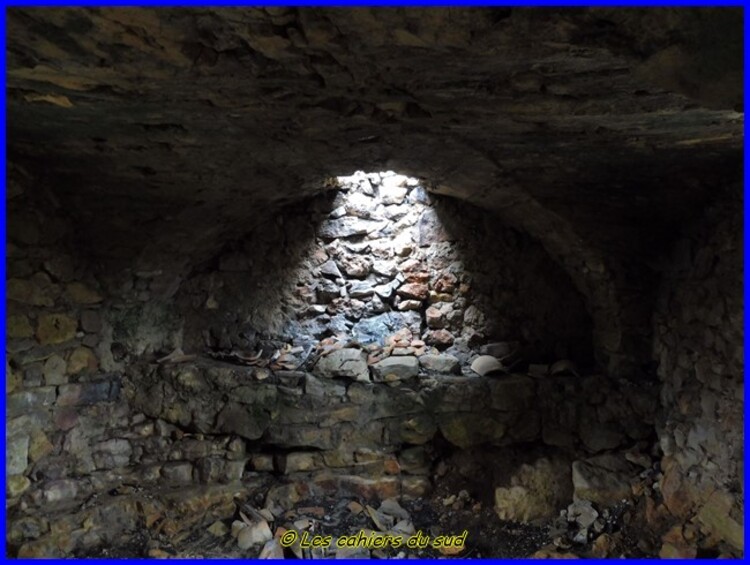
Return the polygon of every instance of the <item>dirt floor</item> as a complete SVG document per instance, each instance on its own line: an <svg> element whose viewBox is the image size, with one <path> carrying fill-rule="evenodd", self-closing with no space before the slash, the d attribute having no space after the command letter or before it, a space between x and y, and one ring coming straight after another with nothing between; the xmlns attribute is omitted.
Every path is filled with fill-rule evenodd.
<svg viewBox="0 0 750 565"><path fill-rule="evenodd" d="M595 550L592 554L592 541L574 543L564 518L528 525L500 521L492 507L475 500L465 491L449 495L436 490L430 497L407 502L395 507L404 516L389 516L376 504L368 508L367 501L351 499L314 498L302 501L293 509L269 522L269 529L278 539L284 531L293 529L300 534L332 536L329 549L275 546L287 558L357 557L362 558L417 558L454 557L471 558L578 557L598 556ZM141 531L120 544L78 557L243 558L260 557L264 542L242 549L232 531L233 523L253 519L252 500L238 504L236 515L220 522L198 528L170 540ZM378 531L399 531L399 525L405 533L404 540L421 531L421 538L457 535L467 532L464 548L460 551L448 549L439 550L432 547L410 548L403 544L399 548L388 547L380 549L336 549L336 540L341 536L352 536L364 530L367 536ZM614 508L604 532L612 543L613 556L646 557L638 545L639 536L626 523L633 513L631 507Z"/></svg>

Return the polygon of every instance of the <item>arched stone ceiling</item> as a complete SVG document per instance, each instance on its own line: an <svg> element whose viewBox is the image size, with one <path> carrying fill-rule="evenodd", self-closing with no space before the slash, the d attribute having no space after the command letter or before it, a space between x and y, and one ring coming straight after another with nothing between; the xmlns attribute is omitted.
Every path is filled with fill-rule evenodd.
<svg viewBox="0 0 750 565"><path fill-rule="evenodd" d="M501 214L553 249L580 246L582 255L642 261L665 248L682 222L697 213L717 188L740 178L742 161L742 14L740 9L402 9L290 9L28 9L8 11L8 91L9 157L29 169L49 188L76 225L81 240L96 256L146 264L205 253L225 238L248 231L254 220L280 204L303 198L321 188L320 178L363 170L391 169L427 178L439 192L459 197Z"/></svg>

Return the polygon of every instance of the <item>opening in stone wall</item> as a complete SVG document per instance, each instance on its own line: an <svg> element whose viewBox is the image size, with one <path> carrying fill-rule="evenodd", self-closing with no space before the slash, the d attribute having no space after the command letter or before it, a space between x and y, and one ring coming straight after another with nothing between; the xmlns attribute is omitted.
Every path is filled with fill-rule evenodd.
<svg viewBox="0 0 750 565"><path fill-rule="evenodd" d="M359 173L332 178L333 188L305 204L284 208L241 241L230 243L222 253L195 271L186 284L182 300L198 306L186 327L186 343L224 360L268 365L271 354L274 368L309 369L322 356L318 371L330 370L329 377L347 377L368 381L372 369L374 380L416 377L420 370L449 374L482 375L528 367L541 374L593 370L592 325L583 300L566 275L540 245L527 236L502 224L492 213L430 193L423 181L393 172ZM273 349L274 339L287 339L283 351Z"/></svg>

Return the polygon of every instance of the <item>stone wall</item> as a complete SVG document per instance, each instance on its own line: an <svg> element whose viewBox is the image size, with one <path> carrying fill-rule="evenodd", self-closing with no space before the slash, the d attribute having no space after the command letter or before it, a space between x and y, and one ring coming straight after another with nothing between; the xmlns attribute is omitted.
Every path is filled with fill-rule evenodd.
<svg viewBox="0 0 750 565"><path fill-rule="evenodd" d="M537 378L520 373L498 377L470 377L421 372L419 377L387 382L364 382L353 375L332 377L316 368L312 373L300 371L279 371L259 381L256 369L209 361L175 364L140 364L129 371L134 406L151 418L160 419L189 432L215 437L228 433L244 438L255 453L284 453L288 461L275 469L284 472L319 470L325 468L344 468L353 473L361 462L356 455L362 450L373 453L367 461L399 458L403 451L432 442L438 435L459 450L481 445L507 445L537 443L568 449L572 453L594 453L628 446L651 437L655 404L651 391L601 376ZM291 460L306 462L303 467L292 467Z"/></svg>
<svg viewBox="0 0 750 565"><path fill-rule="evenodd" d="M183 286L179 299L186 316L185 349L253 350L261 336L278 338L303 346L334 334L366 345L376 342L383 346L385 337L406 326L417 340L467 360L482 343L497 341L520 341L530 359L543 363L571 357L587 367L592 363L592 325L583 300L561 268L547 254L542 247L520 232L502 226L493 215L456 200L431 197L419 181L391 173L358 174L340 179L333 194L280 211L242 241L231 244L214 260L204 264Z"/></svg>
<svg viewBox="0 0 750 565"><path fill-rule="evenodd" d="M33 482L35 486L50 483L42 491L42 497L51 502L62 496L61 484L54 482L73 473L88 473L94 469L90 454L86 461L76 459L73 446L101 432L102 425L122 426L129 416L117 407L120 381L118 376L103 370L101 362L103 325L100 314L103 295L86 267L74 253L70 227L50 194L39 190L33 195L26 193L28 178L20 171L12 171L8 205L8 240L6 373L9 423L7 428L8 448L6 455L9 479L8 486L12 506Z"/></svg>
<svg viewBox="0 0 750 565"><path fill-rule="evenodd" d="M661 395L662 412L658 429L663 454L661 487L664 503L676 522L687 525L684 534L698 530L701 535L692 542L704 547L743 549L743 386L744 380L742 242L743 226L742 203L737 197L742 191L735 189L709 210L704 220L678 241L669 270L665 272L659 308L655 316L655 354L659 364L658 372L663 384Z"/></svg>
<svg viewBox="0 0 750 565"><path fill-rule="evenodd" d="M473 206L429 196L417 182L396 175L348 177L327 196L286 209L196 268L181 287L171 270L106 272L87 261L63 211L46 191L27 192L31 178L13 168L9 193L7 360L8 543L13 555L69 555L89 550L139 528L166 530L173 536L232 509L233 496L261 492L271 506L287 507L305 493L419 497L432 490L440 461L454 460L457 469L494 465L487 484L501 516L524 520L554 514L565 497L518 498L519 491L558 474L565 491L600 508L649 490L654 470L649 454L656 425L663 453L658 494L646 502L662 509L659 529L677 521L681 543L732 552L741 548L742 461L742 284L736 268L741 258L739 205L718 206L681 244L665 280L654 327L662 387L660 421L654 420L658 396L652 383L634 383L599 372L541 374L534 365L571 356L584 368L592 361L591 323L581 297L542 247ZM505 375L478 377L468 365L495 340L520 344L522 363ZM523 465L480 458L484 448L522 455ZM662 554L684 550L671 530ZM183 490L190 498L181 505L175 494ZM107 513L118 516L114 530Z"/></svg>
<svg viewBox="0 0 750 565"><path fill-rule="evenodd" d="M109 543L123 531L142 527L144 506L123 498L99 506L112 495L155 484L190 483L203 481L199 454L221 455L234 461L245 446L231 443L230 437L191 443L176 427L149 418L133 409L125 389L124 369L135 356L173 348L179 337L166 304L154 299L148 281L154 276L131 274L109 282L85 256L86 241L77 240L74 224L44 185L19 168L10 167L8 193L6 360L7 421L6 426L6 505L8 512L7 541L10 555L46 556L69 555L82 548ZM228 464L222 479L240 478L245 462Z"/></svg>
<svg viewBox="0 0 750 565"><path fill-rule="evenodd" d="M120 377L102 368L102 358L112 355L102 342L104 328L100 312L104 298L98 284L81 258L75 254L71 227L52 195L40 188L30 191L31 180L24 171L11 168L8 190L8 208L6 356L6 382L8 417L6 429L7 506L11 517L39 514L39 508L66 505L78 496L86 496L101 488L108 470L129 461L132 449L111 437L112 430L126 428L132 423L127 405L120 401ZM40 535L45 527L36 522L31 525L20 520L9 529L9 544L19 543L19 529L27 528L29 536Z"/></svg>

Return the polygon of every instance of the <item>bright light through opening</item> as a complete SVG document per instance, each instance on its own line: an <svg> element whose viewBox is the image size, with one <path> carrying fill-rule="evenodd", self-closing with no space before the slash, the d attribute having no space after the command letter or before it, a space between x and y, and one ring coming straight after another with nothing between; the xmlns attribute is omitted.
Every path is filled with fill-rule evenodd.
<svg viewBox="0 0 750 565"><path fill-rule="evenodd" d="M352 205L370 209L373 213L377 210L382 216L385 206L394 205L417 201L416 198L424 199L426 195L420 185L420 179L399 174L392 171L369 173L358 171L349 176L340 176L336 178L340 188L350 191L351 195L348 199ZM421 193L410 199L406 198L414 188Z"/></svg>

